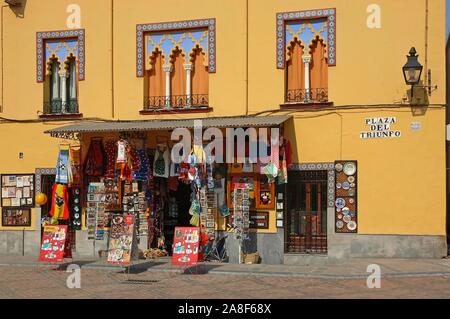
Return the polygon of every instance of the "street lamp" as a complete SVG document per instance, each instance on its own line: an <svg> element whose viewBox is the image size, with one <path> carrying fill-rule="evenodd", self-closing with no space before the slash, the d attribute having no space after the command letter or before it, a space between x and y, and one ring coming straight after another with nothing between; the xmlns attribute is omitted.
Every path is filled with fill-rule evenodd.
<svg viewBox="0 0 450 319"><path fill-rule="evenodd" d="M403 72L406 84L413 86L419 84L423 68L423 67L418 61L418 55L416 54L416 50L413 46L409 52L409 56L407 56L407 62L404 66L403 68Z"/></svg>

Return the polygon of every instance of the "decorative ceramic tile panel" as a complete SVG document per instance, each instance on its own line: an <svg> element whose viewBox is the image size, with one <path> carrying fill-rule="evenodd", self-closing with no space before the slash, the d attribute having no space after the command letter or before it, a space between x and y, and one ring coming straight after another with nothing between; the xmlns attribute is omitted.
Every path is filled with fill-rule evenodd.
<svg viewBox="0 0 450 319"><path fill-rule="evenodd" d="M54 57L58 59L60 63L64 63L68 57L73 56L77 58L78 62L78 80L83 81L85 78L85 29L77 29L75 30L41 32L36 32L36 56L37 78L37 82L44 82L46 73L46 64L51 57Z"/></svg>

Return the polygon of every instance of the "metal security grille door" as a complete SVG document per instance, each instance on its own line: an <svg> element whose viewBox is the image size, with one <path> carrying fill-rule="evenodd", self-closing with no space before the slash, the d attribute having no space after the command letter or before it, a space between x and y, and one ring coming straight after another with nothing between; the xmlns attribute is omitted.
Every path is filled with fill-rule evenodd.
<svg viewBox="0 0 450 319"><path fill-rule="evenodd" d="M286 232L285 253L327 254L327 171L291 171L288 180L287 205Z"/></svg>

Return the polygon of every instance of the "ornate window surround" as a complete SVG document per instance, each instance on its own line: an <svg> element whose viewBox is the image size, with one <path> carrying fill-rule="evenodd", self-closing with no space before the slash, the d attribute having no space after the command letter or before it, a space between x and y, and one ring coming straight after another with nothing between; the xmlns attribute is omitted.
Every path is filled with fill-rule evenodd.
<svg viewBox="0 0 450 319"><path fill-rule="evenodd" d="M285 42L286 22L291 21L308 20L320 18L327 18L328 26L328 66L336 66L336 8L329 8L327 9L322 9L302 11L286 12L281 12L276 14L277 28L276 26L277 38L276 47L277 65L277 69L285 69L286 61L286 47Z"/></svg>
<svg viewBox="0 0 450 319"><path fill-rule="evenodd" d="M208 67L209 73L216 73L216 22L215 18L208 18L210 19L187 20L183 21L158 23L142 24L138 24L136 27L136 77L144 77L145 61L144 59L145 55L145 33L171 31L177 31L191 29L208 28L208 57L209 65Z"/></svg>
<svg viewBox="0 0 450 319"><path fill-rule="evenodd" d="M46 68L45 53L45 40L59 40L76 39L78 43L78 80L81 81L85 80L85 29L72 29L70 30L53 31L41 32L36 32L36 52L37 82L41 83L45 81L45 72Z"/></svg>
<svg viewBox="0 0 450 319"><path fill-rule="evenodd" d="M307 171L328 170L327 197L328 208L335 208L335 166L334 162L332 163L295 163L290 165L288 169L291 171Z"/></svg>
<svg viewBox="0 0 450 319"><path fill-rule="evenodd" d="M36 168L35 171L35 193L38 194L42 192L42 190L41 181L42 175L56 175L56 168Z"/></svg>

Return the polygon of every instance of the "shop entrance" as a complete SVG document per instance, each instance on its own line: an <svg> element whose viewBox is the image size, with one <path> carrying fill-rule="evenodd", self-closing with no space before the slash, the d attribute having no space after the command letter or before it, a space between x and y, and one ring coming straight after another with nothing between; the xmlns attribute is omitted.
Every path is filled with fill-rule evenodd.
<svg viewBox="0 0 450 319"><path fill-rule="evenodd" d="M288 179L289 181L287 189L287 210L285 236L285 253L292 253L321 254L327 254L327 171L290 171Z"/></svg>

